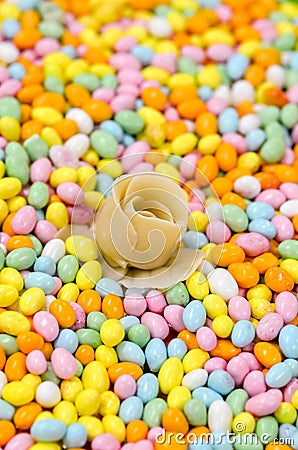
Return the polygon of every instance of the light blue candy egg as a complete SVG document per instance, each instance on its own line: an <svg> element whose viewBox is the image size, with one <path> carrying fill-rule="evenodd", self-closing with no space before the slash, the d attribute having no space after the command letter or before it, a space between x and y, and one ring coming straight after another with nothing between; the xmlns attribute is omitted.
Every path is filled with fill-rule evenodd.
<svg viewBox="0 0 298 450"><path fill-rule="evenodd" d="M290 68L296 70L298 70L298 52L291 52L290 59Z"/></svg>
<svg viewBox="0 0 298 450"><path fill-rule="evenodd" d="M182 339L178 338L173 338L169 343L167 348L168 356L169 358L173 357L177 357L178 359L182 360L188 350L186 345L184 341Z"/></svg>
<svg viewBox="0 0 298 450"><path fill-rule="evenodd" d="M233 344L234 345L238 347L244 347L254 341L255 335L255 329L253 325L250 321L246 320L239 320L234 326L232 331L231 340Z"/></svg>
<svg viewBox="0 0 298 450"><path fill-rule="evenodd" d="M208 442L202 438L202 439L195 440L190 444L188 445L187 450L212 450L213 448L211 442Z"/></svg>
<svg viewBox="0 0 298 450"><path fill-rule="evenodd" d="M275 211L273 207L268 203L259 201L254 201L256 202L251 202L248 206L246 210L247 215L250 220L257 219L261 219L259 218L271 220L275 215Z"/></svg>
<svg viewBox="0 0 298 450"><path fill-rule="evenodd" d="M234 389L235 385L234 379L232 377L227 371L221 370L216 370L209 374L208 383L208 387L223 395L227 395L228 394Z"/></svg>
<svg viewBox="0 0 298 450"><path fill-rule="evenodd" d="M284 386L291 380L292 376L292 372L289 366L283 362L274 365L269 369L265 377L266 382L267 386L271 387L272 388L280 388Z"/></svg>
<svg viewBox="0 0 298 450"><path fill-rule="evenodd" d="M9 18L11 19L5 19L2 23L1 28L2 34L3 34L5 38L11 39L12 38L20 31L21 27L20 23L15 19Z"/></svg>
<svg viewBox="0 0 298 450"><path fill-rule="evenodd" d="M18 80L22 80L23 78L26 74L26 70L24 66L22 64L18 63L14 63L9 66L8 71L11 78Z"/></svg>
<svg viewBox="0 0 298 450"><path fill-rule="evenodd" d="M38 287L43 290L46 295L50 294L55 288L56 286L55 280L49 275L45 273L39 272L32 272L26 276L24 283L25 283L25 288L28 289L34 287Z"/></svg>
<svg viewBox="0 0 298 450"><path fill-rule="evenodd" d="M99 129L106 132L111 134L118 142L121 142L123 138L124 134L122 129L120 125L116 122L112 120L106 120L101 123Z"/></svg>
<svg viewBox="0 0 298 450"><path fill-rule="evenodd" d="M82 448L86 443L88 438L86 429L85 428L81 423L72 423L72 424L68 426L63 442L67 448Z"/></svg>
<svg viewBox="0 0 298 450"><path fill-rule="evenodd" d="M136 364L142 367L145 363L145 357L144 353L141 348L136 344L132 342L128 341L122 341L117 347L117 353L120 361L125 362L131 362Z"/></svg>
<svg viewBox="0 0 298 450"><path fill-rule="evenodd" d="M137 110L142 108L143 106L144 108L144 103L142 99L136 99L134 103L134 109Z"/></svg>
<svg viewBox="0 0 298 450"><path fill-rule="evenodd" d="M243 76L250 62L248 57L242 54L238 53L237 53L230 58L229 59L227 65L227 71L230 78L234 80L239 79Z"/></svg>
<svg viewBox="0 0 298 450"><path fill-rule="evenodd" d="M66 46L62 46L59 51L68 56L72 59L74 59L77 55L76 49L73 46L69 45L64 45Z"/></svg>
<svg viewBox="0 0 298 450"><path fill-rule="evenodd" d="M159 385L157 377L153 374L149 373L147 373L143 375L137 380L137 397L139 397L143 403L146 403L152 400L157 397L159 390Z"/></svg>
<svg viewBox="0 0 298 450"><path fill-rule="evenodd" d="M140 420L142 418L143 410L143 403L137 396L133 396L126 399L122 402L120 406L119 413L118 413L121 420L126 424L127 424L132 421L136 420Z"/></svg>
<svg viewBox="0 0 298 450"><path fill-rule="evenodd" d="M140 324L140 320L135 316L126 316L122 318L121 317L120 322L123 326L126 333L128 333L128 332L132 326Z"/></svg>
<svg viewBox="0 0 298 450"><path fill-rule="evenodd" d="M279 437L283 439L291 438L296 432L297 430L295 426L291 424L287 423L283 424L281 424L279 430Z"/></svg>
<svg viewBox="0 0 298 450"><path fill-rule="evenodd" d="M298 450L298 431L296 431L291 438L290 443L292 449L294 450Z"/></svg>
<svg viewBox="0 0 298 450"><path fill-rule="evenodd" d="M166 361L167 357L167 352L166 347L164 343L161 339L157 338L153 338L147 345L145 351L145 355L147 363L151 371L157 371L161 368L162 364Z"/></svg>
<svg viewBox="0 0 298 450"><path fill-rule="evenodd" d="M79 344L78 338L76 333L72 330L68 329L62 329L59 334L54 344L55 348L63 348L67 350L71 353L73 354L76 350Z"/></svg>
<svg viewBox="0 0 298 450"><path fill-rule="evenodd" d="M198 91L198 92L200 99L204 101L205 102L209 100L212 97L213 93L212 89L208 86L201 86Z"/></svg>
<svg viewBox="0 0 298 450"><path fill-rule="evenodd" d="M260 218L261 219L253 219L250 223L248 228L250 232L256 232L263 235L264 236L269 239L273 239L276 235L276 229L272 223L269 220Z"/></svg>
<svg viewBox="0 0 298 450"><path fill-rule="evenodd" d="M131 50L131 54L135 56L142 64L143 65L149 65L155 53L150 47L142 45L137 45Z"/></svg>
<svg viewBox="0 0 298 450"><path fill-rule="evenodd" d="M2 399L0 399L0 420L6 420L11 421L15 413L15 408L9 403Z"/></svg>
<svg viewBox="0 0 298 450"><path fill-rule="evenodd" d="M96 175L96 190L101 193L106 197L110 195L111 195L111 189L114 181L112 177L110 175L102 173Z"/></svg>
<svg viewBox="0 0 298 450"><path fill-rule="evenodd" d="M44 211L40 210L41 209L36 209L37 221L45 220L45 216Z"/></svg>
<svg viewBox="0 0 298 450"><path fill-rule="evenodd" d="M96 285L96 291L101 295L99 296L104 297L109 294L113 294L121 297L123 296L123 292L121 287L119 283L109 278L101 278Z"/></svg>
<svg viewBox="0 0 298 450"><path fill-rule="evenodd" d="M288 365L291 370L293 379L298 377L298 361L294 359L286 359L285 358L284 363Z"/></svg>
<svg viewBox="0 0 298 450"><path fill-rule="evenodd" d="M287 325L280 331L279 338L279 345L282 352L287 358L292 358L297 359L298 357L298 328L294 325L290 324L292 325Z"/></svg>
<svg viewBox="0 0 298 450"><path fill-rule="evenodd" d="M52 276L55 274L56 270L56 265L53 259L47 256L40 256L40 257L36 259L34 266L34 271L46 273Z"/></svg>
<svg viewBox="0 0 298 450"><path fill-rule="evenodd" d="M124 134L124 136L122 142L125 147L127 147L134 143L135 141L136 140L132 136L128 134Z"/></svg>
<svg viewBox="0 0 298 450"><path fill-rule="evenodd" d="M209 241L207 237L204 233L200 232L192 231L188 231L184 234L183 238L184 244L187 248L199 249L203 247L209 243Z"/></svg>
<svg viewBox="0 0 298 450"><path fill-rule="evenodd" d="M185 308L183 312L183 321L185 326L189 331L194 332L195 332L201 327L205 324L206 318L206 311L202 303L198 300L194 300L188 304Z"/></svg>
<svg viewBox="0 0 298 450"><path fill-rule="evenodd" d="M266 139L266 133L261 129L257 129L259 128L253 130L246 134L245 139L247 143L248 150L251 151L255 151L259 149L265 141Z"/></svg>
<svg viewBox="0 0 298 450"><path fill-rule="evenodd" d="M226 108L222 113L221 112L218 118L218 127L221 134L232 133L236 133L238 129L238 114L235 108L229 107L230 108Z"/></svg>
<svg viewBox="0 0 298 450"><path fill-rule="evenodd" d="M223 398L219 393L212 389L208 387L199 387L192 392L192 397L200 400L204 403L207 408L209 408L212 403L217 400L223 400Z"/></svg>
<svg viewBox="0 0 298 450"><path fill-rule="evenodd" d="M56 419L43 419L36 422L31 426L30 432L33 438L38 441L43 442L56 442L61 440L64 436L66 432L66 428L65 424L61 421Z"/></svg>
<svg viewBox="0 0 298 450"><path fill-rule="evenodd" d="M216 431L212 433L213 435L213 441L212 439L213 446L213 450L233 450L233 447L227 435L222 435L224 434L220 431Z"/></svg>

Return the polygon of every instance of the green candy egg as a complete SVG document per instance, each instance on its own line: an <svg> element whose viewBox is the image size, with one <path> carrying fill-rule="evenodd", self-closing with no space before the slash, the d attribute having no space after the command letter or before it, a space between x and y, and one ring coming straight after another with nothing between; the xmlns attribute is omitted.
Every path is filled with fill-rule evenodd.
<svg viewBox="0 0 298 450"><path fill-rule="evenodd" d="M91 135L91 142L92 146L94 149L101 157L106 158L114 158L116 155L118 151L118 144L116 140L112 135L107 132L100 130L96 130L98 131L94 131Z"/></svg>
<svg viewBox="0 0 298 450"><path fill-rule="evenodd" d="M285 146L285 142L283 138L281 139L277 137L278 138L269 138L262 146L260 151L260 155L265 162L271 164L273 164L279 162L282 158L284 154Z"/></svg>
<svg viewBox="0 0 298 450"><path fill-rule="evenodd" d="M298 260L298 241L294 240L285 240L278 245L278 251L282 258L285 259L293 259Z"/></svg>
<svg viewBox="0 0 298 450"><path fill-rule="evenodd" d="M287 71L286 69L285 84L287 89L288 89L292 86L298 82L298 74L297 70L289 69Z"/></svg>
<svg viewBox="0 0 298 450"><path fill-rule="evenodd" d="M0 99L0 117L11 117L17 120L18 121L20 121L21 117L21 110L19 101L13 97L5 97Z"/></svg>
<svg viewBox="0 0 298 450"><path fill-rule="evenodd" d="M193 426L205 426L207 423L207 410L205 405L201 400L197 399L190 399L184 406L184 413L189 423Z"/></svg>
<svg viewBox="0 0 298 450"><path fill-rule="evenodd" d="M143 417L143 419L150 429L157 426L160 426L162 422L162 417L164 413L168 408L167 404L163 399L159 398L155 398L147 403L144 408Z"/></svg>
<svg viewBox="0 0 298 450"><path fill-rule="evenodd" d="M166 291L166 299L168 304L171 305L175 305L186 306L189 302L189 294L187 289L184 283L180 282L179 282L171 288Z"/></svg>
<svg viewBox="0 0 298 450"><path fill-rule="evenodd" d="M289 129L291 129L298 121L298 106L292 103L289 103L283 107L280 114L281 122Z"/></svg>
<svg viewBox="0 0 298 450"><path fill-rule="evenodd" d="M5 255L3 250L1 247L0 252L0 271L3 268L5 260Z"/></svg>
<svg viewBox="0 0 298 450"><path fill-rule="evenodd" d="M258 113L260 117L262 126L265 126L269 124L274 121L277 121L279 117L279 108L278 108L274 106L268 106L263 109Z"/></svg>
<svg viewBox="0 0 298 450"><path fill-rule="evenodd" d="M76 331L76 332L79 342L80 345L89 345L93 348L96 348L102 344L101 341L99 333L96 330L85 328L81 329Z"/></svg>
<svg viewBox="0 0 298 450"><path fill-rule="evenodd" d="M0 344L3 348L7 357L19 351L18 344L17 346L16 338L7 334L3 333L1 333L0 336Z"/></svg>
<svg viewBox="0 0 298 450"><path fill-rule="evenodd" d="M186 57L180 57L178 61L178 71L184 73L194 76L198 73L198 69L196 64L190 59Z"/></svg>
<svg viewBox="0 0 298 450"><path fill-rule="evenodd" d="M68 283L73 281L79 269L79 265L76 257L72 255L67 255L63 257L62 257L58 263L57 268L57 272L59 277L63 283Z"/></svg>
<svg viewBox="0 0 298 450"><path fill-rule="evenodd" d="M102 86L103 87L109 88L113 90L114 90L117 88L118 82L117 77L113 74L106 74L108 75L104 75L101 80Z"/></svg>
<svg viewBox="0 0 298 450"><path fill-rule="evenodd" d="M46 371L41 376L42 381L50 381L56 384L57 385L59 385L61 380L58 378L53 370L52 365L49 361L47 364L48 367Z"/></svg>
<svg viewBox="0 0 298 450"><path fill-rule="evenodd" d="M89 91L92 92L101 86L101 84L100 80L96 75L87 73L83 73L79 75L77 75L74 79L74 83L81 85Z"/></svg>
<svg viewBox="0 0 298 450"><path fill-rule="evenodd" d="M59 80L59 78L52 76L50 76L45 79L44 84L45 89L49 92L52 92L57 93L63 95L64 93L64 87L63 83Z"/></svg>
<svg viewBox="0 0 298 450"><path fill-rule="evenodd" d="M36 259L36 255L35 251L31 248L17 248L19 249L11 250L6 257L6 263L7 267L11 267L18 270L24 270L30 268L34 263Z"/></svg>
<svg viewBox="0 0 298 450"><path fill-rule="evenodd" d="M64 30L63 26L59 23L56 22L52 20L44 20L39 23L38 28L43 37L58 39L62 37Z"/></svg>
<svg viewBox="0 0 298 450"><path fill-rule="evenodd" d="M17 178L21 181L22 185L26 185L29 182L30 174L29 168L27 162L21 158L14 157L12 156L8 156L5 161L6 168L6 172L8 176Z"/></svg>
<svg viewBox="0 0 298 450"><path fill-rule="evenodd" d="M236 389L229 394L226 400L232 411L234 417L244 411L246 402L249 398L248 394L247 393L244 389Z"/></svg>
<svg viewBox="0 0 298 450"><path fill-rule="evenodd" d="M43 250L43 246L39 239L35 236L30 234L28 234L28 237L32 240L34 248L33 246L33 248L37 256L40 256Z"/></svg>
<svg viewBox="0 0 298 450"><path fill-rule="evenodd" d="M142 348L149 342L150 338L150 333L148 329L145 325L140 324L136 324L131 327L128 332L128 339L138 345Z"/></svg>
<svg viewBox="0 0 298 450"><path fill-rule="evenodd" d="M294 49L296 41L296 36L292 33L285 33L281 35L276 39L275 44L276 48L277 48L282 51L289 51L293 49Z"/></svg>
<svg viewBox="0 0 298 450"><path fill-rule="evenodd" d="M235 232L242 232L246 230L248 226L248 218L246 214L241 208L236 205L230 204L228 204L223 206L223 210L224 220L227 225Z"/></svg>
<svg viewBox="0 0 298 450"><path fill-rule="evenodd" d="M6 146L5 153L6 158L8 157L12 157L16 158L20 161L22 160L28 164L29 163L29 159L28 155L23 147L23 146L16 142L11 142Z"/></svg>
<svg viewBox="0 0 298 450"><path fill-rule="evenodd" d="M45 157L47 157L49 152L49 148L46 142L41 138L37 135L34 135L24 141L24 146L32 162L33 161Z"/></svg>
<svg viewBox="0 0 298 450"><path fill-rule="evenodd" d="M75 373L75 377L81 377L81 376L83 372L84 368L82 364L79 360L76 359L77 367L77 372Z"/></svg>
<svg viewBox="0 0 298 450"><path fill-rule="evenodd" d="M271 442L275 439L277 438L279 428L277 420L273 417L271 416L267 416L269 417L261 417L257 422L255 431L260 440L265 444L267 444ZM264 440L265 435L269 435L265 438Z"/></svg>
<svg viewBox="0 0 298 450"><path fill-rule="evenodd" d="M94 330L99 331L102 325L107 319L105 315L101 312L93 311L89 313L87 317L87 327Z"/></svg>
<svg viewBox="0 0 298 450"><path fill-rule="evenodd" d="M136 113L132 111L126 110L124 110L119 112L115 115L114 119L124 130L126 132L133 135L137 134L143 130L144 126L144 120Z"/></svg>
<svg viewBox="0 0 298 450"><path fill-rule="evenodd" d="M31 186L29 190L28 199L28 204L32 206L36 209L41 209L47 205L49 200L49 189L47 185L45 183L41 182L34 182Z"/></svg>

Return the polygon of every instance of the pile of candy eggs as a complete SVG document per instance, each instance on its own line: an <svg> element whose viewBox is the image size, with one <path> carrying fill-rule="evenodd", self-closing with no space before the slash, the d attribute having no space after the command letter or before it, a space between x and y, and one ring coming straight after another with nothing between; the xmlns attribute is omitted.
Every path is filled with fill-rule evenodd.
<svg viewBox="0 0 298 450"><path fill-rule="evenodd" d="M298 407L298 245L297 241L298 225L298 5L289 1L261 0L66 0L8 0L0 3L0 430L0 447L6 450L50 450L73 449L112 450L277 450L298 449L297 411ZM79 233L64 240L56 236L67 225L83 226L90 223L96 210L111 193L114 182L123 174L136 175L152 171L174 179L185 191L189 209L188 226L182 246L205 251L205 263L186 280L166 290L126 288L114 280L103 276L95 241Z"/></svg>

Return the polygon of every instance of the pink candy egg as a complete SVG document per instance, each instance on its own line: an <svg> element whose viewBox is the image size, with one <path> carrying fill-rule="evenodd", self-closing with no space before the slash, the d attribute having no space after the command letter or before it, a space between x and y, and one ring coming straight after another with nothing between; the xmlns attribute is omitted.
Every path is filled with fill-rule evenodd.
<svg viewBox="0 0 298 450"><path fill-rule="evenodd" d="M291 403L293 395L298 389L298 380L297 378L293 378L286 386L283 390L284 402L286 402Z"/></svg>
<svg viewBox="0 0 298 450"><path fill-rule="evenodd" d="M246 375L246 376L243 383L243 387L246 392L252 397L262 393L266 392L266 386L264 374L259 370L255 370Z"/></svg>
<svg viewBox="0 0 298 450"><path fill-rule="evenodd" d="M84 193L80 187L76 183L70 182L64 182L66 183L61 183L57 188L57 193L60 198L65 202L71 205L77 204L77 205L81 204L84 200Z"/></svg>
<svg viewBox="0 0 298 450"><path fill-rule="evenodd" d="M47 183L50 177L52 166L52 165L49 159L45 158L41 158L35 161L34 161L30 168L30 178L32 182L36 182L38 181L42 182Z"/></svg>
<svg viewBox="0 0 298 450"><path fill-rule="evenodd" d="M277 410L280 405L282 401L282 394L280 390L276 389L269 389L267 392L256 395L249 399L246 403L245 407L245 411L249 412L254 415L260 417L272 414Z"/></svg>
<svg viewBox="0 0 298 450"><path fill-rule="evenodd" d="M126 314L131 315L133 315L139 317L145 312L147 305L146 298L145 300L144 296L138 293L134 293L129 295L124 298L124 307Z"/></svg>
<svg viewBox="0 0 298 450"><path fill-rule="evenodd" d="M283 322L282 316L276 313L268 313L260 320L257 326L256 332L259 339L266 342L270 341L274 339L278 336L279 332L283 326Z"/></svg>
<svg viewBox="0 0 298 450"><path fill-rule="evenodd" d="M276 296L275 303L275 310L281 317L285 323L291 322L293 320L297 317L298 311L298 304L296 296L290 292L281 292Z"/></svg>
<svg viewBox="0 0 298 450"><path fill-rule="evenodd" d="M64 379L69 379L73 377L77 372L78 368L76 361L72 354L67 350L63 348L55 348L51 355L51 360L53 369L55 373L59 378Z"/></svg>
<svg viewBox="0 0 298 450"><path fill-rule="evenodd" d="M36 223L37 217L35 209L31 206L27 205L19 209L16 213L12 220L12 227L15 233L17 234L21 234L22 235L30 233L34 228Z"/></svg>
<svg viewBox="0 0 298 450"><path fill-rule="evenodd" d="M51 313L44 311L39 311L34 315L33 320L34 327L36 332L42 336L46 341L53 341L58 335L59 331L59 327L58 323L56 319Z"/></svg>
<svg viewBox="0 0 298 450"><path fill-rule="evenodd" d="M217 357L215 357L210 359L205 363L204 368L208 373L210 373L216 370L226 370L227 364L227 363L223 358Z"/></svg>
<svg viewBox="0 0 298 450"><path fill-rule="evenodd" d="M203 326L203 327L199 328L196 333L196 339L200 348L203 350L207 351L211 351L216 347L217 343L217 338L213 330L207 327Z"/></svg>
<svg viewBox="0 0 298 450"><path fill-rule="evenodd" d="M5 449L6 450L26 450L30 449L33 445L34 444L34 440L32 436L28 433L19 433L10 439L8 443L6 444Z"/></svg>
<svg viewBox="0 0 298 450"><path fill-rule="evenodd" d="M136 382L132 376L128 375L124 374L126 375L120 375L115 382L114 387L114 391L118 396L121 400L122 400L129 397L134 395L137 387Z"/></svg>
<svg viewBox="0 0 298 450"><path fill-rule="evenodd" d="M68 214L70 219L73 224L84 225L82 224L87 224L93 219L94 213L92 209L88 206L84 204L80 204L82 205L76 205L72 207L67 207Z"/></svg>
<svg viewBox="0 0 298 450"><path fill-rule="evenodd" d="M284 215L280 214L281 215L274 216L271 220L271 222L274 226L276 230L276 234L275 239L280 242L281 242L288 239L292 239L294 235L294 228L292 223L290 219Z"/></svg>
<svg viewBox="0 0 298 450"><path fill-rule="evenodd" d="M144 160L144 157L146 153L150 150L150 147L148 143L144 141L139 141L132 144L125 149L121 158L121 164L124 170L127 171L131 169Z"/></svg>
<svg viewBox="0 0 298 450"><path fill-rule="evenodd" d="M254 232L245 233L240 236L235 240L235 244L241 247L245 252L249 256L257 256L266 252L270 252L270 243L268 239L264 236L258 233Z"/></svg>
<svg viewBox="0 0 298 450"><path fill-rule="evenodd" d="M71 305L75 312L76 317L76 321L75 322L72 326L71 329L75 331L79 329L84 328L86 323L86 315L83 308L78 304L74 302L70 302L69 304Z"/></svg>
<svg viewBox="0 0 298 450"><path fill-rule="evenodd" d="M97 436L92 440L91 445L91 449L94 450L120 450L121 446L120 442L112 434L106 433L104 433Z"/></svg>
<svg viewBox="0 0 298 450"><path fill-rule="evenodd" d="M233 321L245 320L249 320L251 316L251 308L249 303L244 297L240 296L236 296L231 298L229 302L228 307L229 314Z"/></svg>
<svg viewBox="0 0 298 450"><path fill-rule="evenodd" d="M206 230L206 234L209 240L214 243L217 244L221 244L226 242L230 240L231 235L231 231L227 225L223 222L219 220L215 220L208 224Z"/></svg>
<svg viewBox="0 0 298 450"><path fill-rule="evenodd" d="M237 356L235 357L234 357L228 362L226 370L233 378L237 386L241 385L244 379L249 372L250 370L248 365L246 361L238 356Z"/></svg>
<svg viewBox="0 0 298 450"><path fill-rule="evenodd" d="M41 242L45 244L46 243L53 239L58 230L57 229L52 223L46 220L41 220L39 221L38 221L35 227L34 232L35 234Z"/></svg>
<svg viewBox="0 0 298 450"><path fill-rule="evenodd" d="M280 206L286 201L286 197L285 194L281 191L277 189L267 189L263 191L256 197L255 201L261 201L267 203L268 203L275 209L279 209Z"/></svg>
<svg viewBox="0 0 298 450"><path fill-rule="evenodd" d="M171 326L175 331L179 332L185 329L185 326L183 320L183 315L184 309L182 306L178 305L168 305L164 310L164 317L166 320Z"/></svg>
<svg viewBox="0 0 298 450"><path fill-rule="evenodd" d="M253 353L250 353L247 351L242 351L238 356L241 358L245 359L251 371L252 370L260 370L262 366L261 365ZM251 352L253 351L253 347L251 350Z"/></svg>
<svg viewBox="0 0 298 450"><path fill-rule="evenodd" d="M165 308L167 305L167 303L163 294L157 290L152 290L147 293L146 298L148 308L151 312L158 313L162 313Z"/></svg>
<svg viewBox="0 0 298 450"><path fill-rule="evenodd" d="M141 322L144 325L148 327L151 337L152 338L156 338L165 339L169 333L169 327L165 319L161 316L157 314L149 312L147 312L142 315Z"/></svg>
<svg viewBox="0 0 298 450"><path fill-rule="evenodd" d="M40 375L46 371L47 369L47 362L45 357L43 353L39 350L33 350L27 355L26 360L26 366L29 372L30 372L35 375Z"/></svg>
<svg viewBox="0 0 298 450"><path fill-rule="evenodd" d="M288 182L284 182L286 183L282 183L279 188L284 194L286 196L287 200L292 199L297 199L298 197L298 186L296 183Z"/></svg>

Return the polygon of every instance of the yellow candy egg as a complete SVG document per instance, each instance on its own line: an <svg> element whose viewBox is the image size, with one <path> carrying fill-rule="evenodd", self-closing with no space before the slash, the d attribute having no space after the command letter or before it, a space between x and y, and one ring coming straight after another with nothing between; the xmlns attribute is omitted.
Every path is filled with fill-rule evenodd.
<svg viewBox="0 0 298 450"><path fill-rule="evenodd" d="M228 311L227 305L223 298L218 295L214 294L209 294L204 298L203 302L203 306L205 307L207 315L209 318L213 319L219 316L226 315L227 315Z"/></svg>
<svg viewBox="0 0 298 450"><path fill-rule="evenodd" d="M270 303L269 301L262 298L252 298L249 302L251 309L252 317L256 319L260 319L269 313L274 312L274 304Z"/></svg>
<svg viewBox="0 0 298 450"><path fill-rule="evenodd" d="M15 212L27 204L26 200L24 197L20 196L17 196L13 198L7 200L7 205L10 213L11 212ZM1 217L1 213L0 211L0 215ZM0 207L1 209L1 204Z"/></svg>
<svg viewBox="0 0 298 450"><path fill-rule="evenodd" d="M280 424L287 423L293 424L296 421L297 417L297 411L294 406L290 403L286 402L282 402L277 410L275 411L274 416Z"/></svg>
<svg viewBox="0 0 298 450"><path fill-rule="evenodd" d="M70 167L63 167L57 169L53 171L50 177L50 183L53 188L57 188L61 183L68 182L76 182L78 177L77 172L76 170ZM0 197L1 199L1 195L0 193ZM1 179L0 182L1 184Z"/></svg>
<svg viewBox="0 0 298 450"><path fill-rule="evenodd" d="M63 115L58 111L55 109L51 107L38 107L33 109L31 114L33 119L38 121L45 125L49 126L53 125L59 121L63 119Z"/></svg>
<svg viewBox="0 0 298 450"><path fill-rule="evenodd" d="M69 303L72 302L76 302L77 299L80 293L79 288L75 283L66 283L59 291L57 297L57 298L62 299L67 302Z"/></svg>
<svg viewBox="0 0 298 450"><path fill-rule="evenodd" d="M184 374L183 366L180 360L175 357L171 357L163 363L158 374L158 378L160 389L164 394L168 394L173 388L180 385Z"/></svg>
<svg viewBox="0 0 298 450"><path fill-rule="evenodd" d="M11 305L17 300L18 296L18 292L16 288L7 284L0 284L0 307L7 307Z"/></svg>
<svg viewBox="0 0 298 450"><path fill-rule="evenodd" d="M6 200L16 196L21 190L22 189L22 185L21 181L17 178L13 177L6 177L1 179L0 180L0 199Z"/></svg>
<svg viewBox="0 0 298 450"><path fill-rule="evenodd" d="M79 289L83 290L88 289L92 289L102 276L102 269L101 264L97 261L88 261L80 268L76 276L76 283L79 288Z"/></svg>
<svg viewBox="0 0 298 450"><path fill-rule="evenodd" d="M205 277L201 272L196 271L187 279L186 284L187 288L189 292L192 297L199 300L203 300L209 293L209 285Z"/></svg>
<svg viewBox="0 0 298 450"><path fill-rule="evenodd" d="M97 412L99 408L100 402L100 396L97 390L92 388L88 388L78 393L78 394L75 400L75 405L79 415L96 415Z"/></svg>
<svg viewBox="0 0 298 450"><path fill-rule="evenodd" d="M56 405L53 410L53 414L55 419L62 421L66 426L68 426L73 423L77 422L78 415L75 407L72 402L66 401L62 401Z"/></svg>
<svg viewBox="0 0 298 450"><path fill-rule="evenodd" d="M100 404L99 411L98 411L101 416L112 415L117 415L120 405L120 400L118 396L113 392L109 391L107 391L100 394Z"/></svg>
<svg viewBox="0 0 298 450"><path fill-rule="evenodd" d="M95 352L95 358L96 360L101 362L105 367L107 369L118 362L118 357L116 352L114 348L106 346L107 345L102 345L98 347L97 348Z"/></svg>
<svg viewBox="0 0 298 450"><path fill-rule="evenodd" d="M86 365L83 371L82 378L82 382L85 389L90 388L97 390L98 394L106 391L109 389L110 383L109 377L106 369L104 365L99 361L93 361Z"/></svg>
<svg viewBox="0 0 298 450"><path fill-rule="evenodd" d="M63 380L60 387L61 393L63 400L69 401L70 402L74 402L76 397L80 391L81 392L83 389L83 385L81 380L77 377L74 377L68 380Z"/></svg>
<svg viewBox="0 0 298 450"><path fill-rule="evenodd" d="M250 300L254 298L262 298L269 301L272 299L272 291L264 284L259 284L251 288L247 291L247 299Z"/></svg>
<svg viewBox="0 0 298 450"><path fill-rule="evenodd" d="M9 211L8 205L4 200L0 199L0 224L2 224L2 223L7 216Z"/></svg>
<svg viewBox="0 0 298 450"><path fill-rule="evenodd" d="M125 333L124 328L120 321L116 319L107 319L102 325L100 331L100 337L103 343L108 346L113 347L117 345L124 339Z"/></svg>
<svg viewBox="0 0 298 450"><path fill-rule="evenodd" d="M194 211L189 215L188 222L188 229L191 231L204 232L209 222L208 218L203 212L199 211Z"/></svg>
<svg viewBox="0 0 298 450"><path fill-rule="evenodd" d="M183 366L185 373L187 373L191 372L191 371L199 368L203 368L206 361L211 358L207 352L200 349L192 349L185 355L182 362L183 362Z"/></svg>
<svg viewBox="0 0 298 450"><path fill-rule="evenodd" d="M121 442L123 442L125 438L126 432L125 425L124 423L118 416L114 415L107 415L103 417L102 422L104 429L105 433L109 433L113 435Z"/></svg>
<svg viewBox="0 0 298 450"><path fill-rule="evenodd" d="M175 386L169 393L167 399L168 407L171 408L176 408L182 410L183 410L184 405L191 399L191 393L189 389L183 386Z"/></svg>
<svg viewBox="0 0 298 450"><path fill-rule="evenodd" d="M23 383L31 387L34 391L35 394L37 388L42 381L40 376L32 374L28 373L30 374L26 374L21 380Z"/></svg>
<svg viewBox="0 0 298 450"><path fill-rule="evenodd" d="M21 295L19 304L20 310L24 315L32 315L44 308L45 302L45 295L43 290L39 288L35 287L37 288L30 288L28 289Z"/></svg>
<svg viewBox="0 0 298 450"><path fill-rule="evenodd" d="M215 318L212 323L212 329L217 336L221 338L227 338L230 334L232 331L234 324L234 323L230 317L226 315L220 315Z"/></svg>
<svg viewBox="0 0 298 450"><path fill-rule="evenodd" d="M0 314L0 331L14 336L18 336L22 332L30 330L30 323L28 319L20 313L15 311L5 311Z"/></svg>
<svg viewBox="0 0 298 450"><path fill-rule="evenodd" d="M2 398L14 406L21 406L26 404L32 401L34 397L34 391L31 387L20 381L12 381L4 386L2 393Z"/></svg>
<svg viewBox="0 0 298 450"><path fill-rule="evenodd" d="M67 252L77 257L81 261L85 262L94 260L98 258L98 252L96 244L93 240L81 235L76 235L68 237L65 243Z"/></svg>
<svg viewBox="0 0 298 450"><path fill-rule="evenodd" d="M30 447L30 450L61 450L62 447L58 444L54 443L42 442L44 443L39 442L41 443L37 443Z"/></svg>
<svg viewBox="0 0 298 450"><path fill-rule="evenodd" d="M173 154L178 155L185 155L192 151L195 147L197 143L197 137L195 134L191 133L183 133L177 137L172 141L171 148Z"/></svg>
<svg viewBox="0 0 298 450"><path fill-rule="evenodd" d="M80 417L79 416L78 422L82 424L85 428L87 432L89 442L90 441L91 441L97 436L103 433L104 429L101 420L96 417L92 416L84 415Z"/></svg>
<svg viewBox="0 0 298 450"><path fill-rule="evenodd" d="M7 284L13 286L20 292L23 288L24 284L23 279L21 275L16 269L12 268L3 268L0 273L0 283L3 284Z"/></svg>
<svg viewBox="0 0 298 450"><path fill-rule="evenodd" d="M221 136L217 134L211 134L207 136L204 136L200 139L198 145L199 152L205 155L208 154L214 154L221 142Z"/></svg>
<svg viewBox="0 0 298 450"><path fill-rule="evenodd" d="M242 412L235 416L232 423L232 428L233 432L237 434L242 433L240 434L247 433L253 433L255 429L256 423L256 421L252 414L251 414L247 412Z"/></svg>
<svg viewBox="0 0 298 450"><path fill-rule="evenodd" d="M66 207L62 202L54 202L50 204L49 204L46 211L46 215L45 218L55 226L58 230L67 225L68 225L69 221L68 214Z"/></svg>
<svg viewBox="0 0 298 450"><path fill-rule="evenodd" d="M0 120L0 132L3 137L9 141L18 141L20 137L20 126L19 122L15 119L11 117L2 117Z"/></svg>

